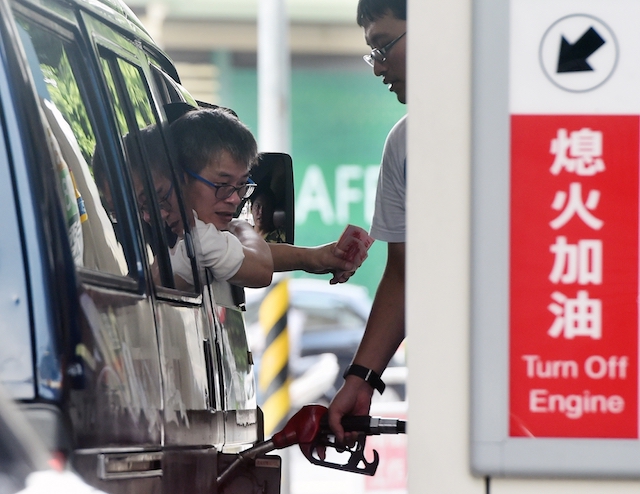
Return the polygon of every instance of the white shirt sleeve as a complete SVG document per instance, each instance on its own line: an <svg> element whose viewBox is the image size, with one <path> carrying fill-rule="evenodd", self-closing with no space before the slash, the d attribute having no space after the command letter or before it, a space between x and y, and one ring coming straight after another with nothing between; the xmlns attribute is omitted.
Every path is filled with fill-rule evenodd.
<svg viewBox="0 0 640 494"><path fill-rule="evenodd" d="M407 115L399 120L390 132L385 143L377 189L374 214L370 233L375 239L387 242L405 242L406 233L405 218L406 172L406 127Z"/></svg>
<svg viewBox="0 0 640 494"><path fill-rule="evenodd" d="M203 274L205 268L211 268L215 280L225 281L234 276L240 268L244 259L243 247L239 239L229 232L225 231L220 231L212 224L202 222L196 216L195 221L196 236L199 240L201 245L198 256L198 264ZM171 262L174 275L178 275L193 285L193 278L190 261L184 239L180 239L171 253Z"/></svg>

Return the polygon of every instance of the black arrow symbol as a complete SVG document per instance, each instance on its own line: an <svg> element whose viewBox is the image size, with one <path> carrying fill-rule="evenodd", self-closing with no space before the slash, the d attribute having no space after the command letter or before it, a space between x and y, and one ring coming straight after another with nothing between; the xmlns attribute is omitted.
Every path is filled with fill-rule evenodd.
<svg viewBox="0 0 640 494"><path fill-rule="evenodd" d="M557 71L557 73L588 71L593 71L593 69L587 62L588 58L605 43L601 36L591 27L582 35L583 36L572 45L562 35Z"/></svg>

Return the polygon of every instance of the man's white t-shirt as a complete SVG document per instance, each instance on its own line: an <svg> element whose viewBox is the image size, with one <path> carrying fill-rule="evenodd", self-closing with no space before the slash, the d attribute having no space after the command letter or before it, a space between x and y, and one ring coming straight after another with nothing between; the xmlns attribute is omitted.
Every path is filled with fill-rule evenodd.
<svg viewBox="0 0 640 494"><path fill-rule="evenodd" d="M405 115L395 125L389 133L385 143L377 188L375 206L370 235L378 240L393 243L405 242L406 234L405 211L406 181L406 129L407 115Z"/></svg>
<svg viewBox="0 0 640 494"><path fill-rule="evenodd" d="M198 259L200 269L211 268L215 280L226 281L235 275L240 268L244 259L243 247L239 239L227 231L219 231L213 224L205 223L197 218L194 210L196 237L200 240L202 258ZM193 285L193 277L190 258L187 253L187 249L184 239L180 239L172 250L171 255L171 263L174 274L179 276L189 283Z"/></svg>

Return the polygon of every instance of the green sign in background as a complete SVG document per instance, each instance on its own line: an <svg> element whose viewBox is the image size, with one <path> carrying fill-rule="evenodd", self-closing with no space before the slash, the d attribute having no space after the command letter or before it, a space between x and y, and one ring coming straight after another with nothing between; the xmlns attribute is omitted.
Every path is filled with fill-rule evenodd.
<svg viewBox="0 0 640 494"><path fill-rule="evenodd" d="M371 209L377 172L387 132L407 110L370 70L355 68L351 70L297 68L293 67L291 79L291 136L296 196L296 226L295 239L297 245L312 246L336 240L349 222L369 230ZM257 136L257 82L255 69L227 69L220 93L222 106L232 107ZM368 259L349 282L365 285L373 296L386 261L386 244L376 241L370 250ZM365 206L366 200L370 201L368 210ZM365 63L355 59L354 64Z"/></svg>

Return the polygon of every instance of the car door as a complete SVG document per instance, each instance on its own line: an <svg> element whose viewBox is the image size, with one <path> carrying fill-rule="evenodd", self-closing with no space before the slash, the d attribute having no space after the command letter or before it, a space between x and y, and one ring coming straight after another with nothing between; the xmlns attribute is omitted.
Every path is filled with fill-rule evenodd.
<svg viewBox="0 0 640 494"><path fill-rule="evenodd" d="M42 430L52 438L50 446L72 457L75 468L90 482L112 492L125 492L137 489L153 492L159 491L161 470L159 461L163 436L161 376L153 309L139 241L139 225L129 211L132 205L116 142L105 121L105 104L83 42L82 29L73 10L61 4L51 3L51 11L13 3L16 32L26 56L29 78L21 83L32 90L43 139L30 141L32 146L48 148L50 160L42 159L32 169L31 184L43 182L42 195L34 195L34 202L39 208L49 194L53 196L43 230L62 231L62 242L45 245L44 258L52 283L43 287L35 277L30 278L34 290L46 290L54 305L53 312L65 310L68 317L56 326L46 322L35 324L32 341L35 355L35 396L23 402L27 411L61 418L45 420L49 425ZM95 165L109 162L108 170L103 174Z"/></svg>
<svg viewBox="0 0 640 494"><path fill-rule="evenodd" d="M216 385L219 390L219 405L224 411L224 443L221 450L234 452L243 447L256 441L259 434L259 420L257 410L257 393L255 385L254 365L252 355L248 345L244 317L244 289L226 282L214 279L211 272L206 272L203 287L204 299L210 314L209 337L206 343L211 345L212 354L216 364ZM169 107L175 104L187 104L195 108L199 106L212 106L206 103L195 101L183 87L165 71L161 69L161 61L151 58L151 67L160 103L172 113L174 109ZM271 177L265 170L264 175Z"/></svg>
<svg viewBox="0 0 640 494"><path fill-rule="evenodd" d="M151 273L150 280L153 285L163 378L165 438L165 452L172 449L183 451L185 446L201 448L218 446L223 443L224 433L220 389L217 385L217 360L211 344L214 315L205 304L196 269L192 269L192 281L186 281L173 273L169 257L174 242L187 242L194 258L198 249L197 239L191 236L188 225L193 223L192 211L184 209L178 175L168 160L166 117L157 100L157 92L151 71L152 62L139 40L132 41L108 28L85 12L84 20L91 35L93 48L99 59L102 73L108 86L119 134L128 138L140 133L139 158L148 162L141 174L135 171L137 158L128 143L124 144L130 171L134 175L138 174L143 187L136 189L141 223L146 224L148 263L153 272L157 264L159 276ZM169 197L174 197L172 209L179 207L185 234L176 239L167 234L167 219ZM158 195L158 173L170 181L171 191L163 198ZM158 128L160 139L157 143L146 143L143 134L151 127ZM138 189L142 190L148 207L145 212ZM158 147L162 147L163 153L158 153Z"/></svg>

